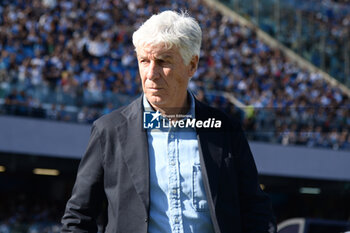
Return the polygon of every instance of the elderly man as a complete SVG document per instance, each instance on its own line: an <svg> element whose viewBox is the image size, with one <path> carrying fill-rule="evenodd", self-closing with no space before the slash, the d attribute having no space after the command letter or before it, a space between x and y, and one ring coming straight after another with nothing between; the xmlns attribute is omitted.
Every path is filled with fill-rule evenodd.
<svg viewBox="0 0 350 233"><path fill-rule="evenodd" d="M101 211L103 201L107 203L106 210L105 232L136 233L187 233L191 232L204 233L253 232L257 233L274 232L275 226L269 199L260 189L255 164L247 142L238 124L220 111L209 107L198 101L187 89L189 80L195 73L199 58L201 39L201 30L197 22L187 15L169 11L165 11L148 19L133 35L133 41L136 51L143 90L143 95L129 105L104 116L94 122L89 144L85 154L82 158L72 196L68 202L62 221L63 225L62 232L97 232L96 218Z"/></svg>

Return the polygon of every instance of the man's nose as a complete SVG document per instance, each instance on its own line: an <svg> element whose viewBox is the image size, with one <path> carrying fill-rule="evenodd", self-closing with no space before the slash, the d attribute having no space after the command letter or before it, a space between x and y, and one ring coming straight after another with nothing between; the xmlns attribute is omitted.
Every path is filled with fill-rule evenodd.
<svg viewBox="0 0 350 233"><path fill-rule="evenodd" d="M147 75L147 79L148 79L152 80L158 78L159 76L159 72L156 62L152 61L151 61L149 67L148 65Z"/></svg>

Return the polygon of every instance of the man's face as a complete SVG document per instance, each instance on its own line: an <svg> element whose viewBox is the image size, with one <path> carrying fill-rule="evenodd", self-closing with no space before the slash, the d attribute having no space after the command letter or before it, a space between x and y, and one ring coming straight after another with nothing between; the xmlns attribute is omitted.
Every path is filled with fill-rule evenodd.
<svg viewBox="0 0 350 233"><path fill-rule="evenodd" d="M147 99L153 107L164 108L178 108L183 107L184 101L186 101L187 93L187 88L190 77L192 77L196 69L199 57L195 56L188 65L185 65L178 48L174 47L170 49L166 49L164 44L154 46L140 46L137 50L137 55L139 70L141 78L143 90Z"/></svg>

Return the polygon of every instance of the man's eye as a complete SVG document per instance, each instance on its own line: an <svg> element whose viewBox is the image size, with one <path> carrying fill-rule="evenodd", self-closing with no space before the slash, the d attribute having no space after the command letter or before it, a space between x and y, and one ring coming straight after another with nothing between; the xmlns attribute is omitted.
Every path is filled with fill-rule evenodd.
<svg viewBox="0 0 350 233"><path fill-rule="evenodd" d="M158 64L163 65L165 65L169 63L170 62L168 62L165 60L158 60L158 62L157 60Z"/></svg>

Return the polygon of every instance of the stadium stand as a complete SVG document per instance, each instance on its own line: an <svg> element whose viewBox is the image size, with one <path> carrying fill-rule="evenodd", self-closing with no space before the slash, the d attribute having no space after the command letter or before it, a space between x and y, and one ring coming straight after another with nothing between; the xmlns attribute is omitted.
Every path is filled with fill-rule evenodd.
<svg viewBox="0 0 350 233"><path fill-rule="evenodd" d="M29 198L23 194L20 194L9 197L2 197L2 203L0 206L0 233L9 233L16 232L21 233L25 232L32 233L43 233L41 232L60 233L60 226L59 221L62 214L62 206L64 206L64 203L54 202L48 200L36 198Z"/></svg>
<svg viewBox="0 0 350 233"><path fill-rule="evenodd" d="M140 0L123 0L119 1L105 0L32 0L2 0L0 7L0 113L60 121L90 124L100 116L128 103L140 93L140 83L131 39L131 34L145 18L156 12L168 9L189 9L189 13L199 20L203 31L203 45L199 69L190 84L192 91L202 100L241 118L250 139L268 142L277 142L284 145L293 144L315 147L350 150L350 100L348 95L341 89L328 83L320 73L303 68L292 61L280 50L269 46L259 39L255 29L240 25L239 23L207 6L201 1L173 1L153 0L146 3ZM57 224L62 204L20 196L1 197L0 210L0 232L24 232L26 228L31 232L58 232L60 228ZM341 19L337 18L330 22L336 30L339 22L347 22L348 16ZM334 1L340 4L349 4L346 0ZM325 11L317 11L316 18ZM318 2L306 0L314 5ZM232 94L237 102L231 101Z"/></svg>
<svg viewBox="0 0 350 233"><path fill-rule="evenodd" d="M138 27L141 21L152 13L170 8L177 9L191 9L191 14L199 20L204 30L202 56L197 74L193 78L190 85L195 94L202 89L209 103L235 113L238 111L227 99L210 91L224 91L232 93L242 103L246 105L244 123L247 130L252 132L251 139L290 144L297 144L338 149L348 149L350 144L349 129L350 122L349 97L338 88L327 83L319 73L309 71L299 67L288 59L280 50L268 46L258 39L255 30L242 26L212 9L206 8L200 1L167 3L163 1L156 1L157 7L137 1L32 1L3 1L1 7L2 16L0 21L1 35L1 55L0 60L2 113L25 116L42 117L58 120L90 123L102 114L127 103L140 93L140 85L135 58L130 38L134 28Z"/></svg>
<svg viewBox="0 0 350 233"><path fill-rule="evenodd" d="M276 1L268 0L250 0L246 1L238 0L225 1L221 1L249 19L265 31L276 38L282 43L292 49L317 66L321 68L342 82L350 86L350 45L347 39L350 35L349 27L350 23L349 12L350 14L350 7L349 2L343 1L319 0L307 0L309 1L297 0Z"/></svg>

